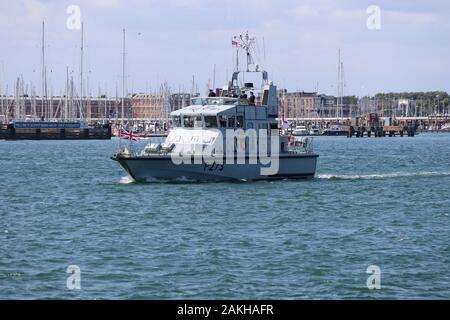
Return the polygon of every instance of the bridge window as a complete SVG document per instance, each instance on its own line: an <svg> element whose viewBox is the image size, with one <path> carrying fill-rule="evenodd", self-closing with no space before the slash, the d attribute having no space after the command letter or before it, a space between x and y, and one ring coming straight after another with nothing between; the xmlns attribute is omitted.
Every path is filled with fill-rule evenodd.
<svg viewBox="0 0 450 320"><path fill-rule="evenodd" d="M227 123L228 117L224 115L220 116L219 117L219 123L221 128L225 128L227 127Z"/></svg>
<svg viewBox="0 0 450 320"><path fill-rule="evenodd" d="M268 130L268 124L267 123L263 123L259 125L259 129L264 130Z"/></svg>
<svg viewBox="0 0 450 320"><path fill-rule="evenodd" d="M229 117L228 120L228 127L231 128L235 128L235 126L236 120L234 116L233 117Z"/></svg>
<svg viewBox="0 0 450 320"><path fill-rule="evenodd" d="M179 116L174 116L172 120L173 122L173 126L176 127L181 127L181 117Z"/></svg>
<svg viewBox="0 0 450 320"><path fill-rule="evenodd" d="M183 117L184 121L184 127L187 128L199 128L203 127L203 123L202 118L201 116L185 116Z"/></svg>
<svg viewBox="0 0 450 320"><path fill-rule="evenodd" d="M216 116L205 116L204 119L205 123L205 127L208 128L217 128L217 120Z"/></svg>
<svg viewBox="0 0 450 320"><path fill-rule="evenodd" d="M236 119L236 128L243 128L244 126L244 117L242 116L237 116Z"/></svg>
<svg viewBox="0 0 450 320"><path fill-rule="evenodd" d="M238 99L232 98L216 97L212 97L214 98L195 98L191 99L191 105L203 105L201 106L210 105L237 105L238 103Z"/></svg>
<svg viewBox="0 0 450 320"><path fill-rule="evenodd" d="M205 99L199 98L193 98L195 99L191 99L191 105L205 105L206 103Z"/></svg>

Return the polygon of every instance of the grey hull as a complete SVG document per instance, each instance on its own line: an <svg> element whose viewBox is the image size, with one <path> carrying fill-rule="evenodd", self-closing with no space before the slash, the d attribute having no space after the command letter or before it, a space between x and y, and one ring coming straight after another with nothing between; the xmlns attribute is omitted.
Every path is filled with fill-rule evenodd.
<svg viewBox="0 0 450 320"><path fill-rule="evenodd" d="M258 164L228 164L225 160L223 165L217 164L209 165L205 163L199 164L185 164L177 165L173 163L170 156L146 157L130 157L116 156L112 158L119 162L130 175L137 181L167 180L184 181L202 181L253 180L294 179L302 179L313 178L315 173L318 155L314 154L301 155L297 154L288 154L279 156L279 169L277 175L261 175L261 167L269 167Z"/></svg>

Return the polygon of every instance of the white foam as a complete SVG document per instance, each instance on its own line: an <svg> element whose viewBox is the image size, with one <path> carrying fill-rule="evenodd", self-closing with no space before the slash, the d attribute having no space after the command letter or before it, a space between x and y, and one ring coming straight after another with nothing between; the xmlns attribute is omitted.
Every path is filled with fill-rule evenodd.
<svg viewBox="0 0 450 320"><path fill-rule="evenodd" d="M177 182L195 182L198 180L184 176L179 176L181 177L178 177L174 180Z"/></svg>
<svg viewBox="0 0 450 320"><path fill-rule="evenodd" d="M387 179L391 178L410 177L422 177L445 176L450 176L450 172L399 172L395 173L376 174L358 175L345 175L323 174L317 175L317 179L334 180L364 180Z"/></svg>
<svg viewBox="0 0 450 320"><path fill-rule="evenodd" d="M121 179L119 181L120 184L130 184L135 182L135 180L130 176L124 176L126 177L121 177Z"/></svg>
<svg viewBox="0 0 450 320"><path fill-rule="evenodd" d="M145 178L145 182L150 183L183 183L198 182L198 180L184 176L180 176L180 177L169 179L164 179L152 177L147 177Z"/></svg>

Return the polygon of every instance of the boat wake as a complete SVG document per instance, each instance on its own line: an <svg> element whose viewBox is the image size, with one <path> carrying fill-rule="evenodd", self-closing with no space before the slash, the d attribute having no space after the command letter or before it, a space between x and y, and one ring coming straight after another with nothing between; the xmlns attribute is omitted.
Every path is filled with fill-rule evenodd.
<svg viewBox="0 0 450 320"><path fill-rule="evenodd" d="M119 184L130 184L135 182L135 181L132 177L128 176L124 176L126 177L121 177L119 181Z"/></svg>
<svg viewBox="0 0 450 320"><path fill-rule="evenodd" d="M321 174L317 175L317 179L330 180L369 180L386 179L408 177L435 177L450 176L450 172L399 172L397 173L376 174L358 175L341 175L325 174Z"/></svg>

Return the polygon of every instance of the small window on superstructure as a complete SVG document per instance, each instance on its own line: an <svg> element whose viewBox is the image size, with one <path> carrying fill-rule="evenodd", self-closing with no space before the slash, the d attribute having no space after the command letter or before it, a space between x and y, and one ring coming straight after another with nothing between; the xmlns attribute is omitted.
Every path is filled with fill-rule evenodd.
<svg viewBox="0 0 450 320"><path fill-rule="evenodd" d="M183 123L185 128L193 128L195 123L195 117L191 116L184 116L183 119L184 119L184 123Z"/></svg>
<svg viewBox="0 0 450 320"><path fill-rule="evenodd" d="M205 127L208 128L217 128L217 120L216 116L204 116Z"/></svg>
<svg viewBox="0 0 450 320"><path fill-rule="evenodd" d="M242 116L237 116L236 119L236 128L243 128L244 126L244 117Z"/></svg>
<svg viewBox="0 0 450 320"><path fill-rule="evenodd" d="M236 119L233 115L232 117L229 117L228 120L228 127L231 128L235 128Z"/></svg>
<svg viewBox="0 0 450 320"><path fill-rule="evenodd" d="M218 105L222 104L223 99L217 98L208 98L206 99L207 103L205 104L210 105Z"/></svg>
<svg viewBox="0 0 450 320"><path fill-rule="evenodd" d="M195 118L194 123L194 127L197 128L201 128L203 127L203 123L202 116L200 115L198 115L193 118Z"/></svg>
<svg viewBox="0 0 450 320"><path fill-rule="evenodd" d="M176 129L176 127L181 127L181 117L179 116L175 116L172 119L173 125Z"/></svg>
<svg viewBox="0 0 450 320"><path fill-rule="evenodd" d="M227 126L227 120L228 120L227 116L223 115L219 116L219 123L221 128L226 128Z"/></svg>
<svg viewBox="0 0 450 320"><path fill-rule="evenodd" d="M204 105L205 103L204 99L200 98L194 98L192 99L191 100L191 105Z"/></svg>

